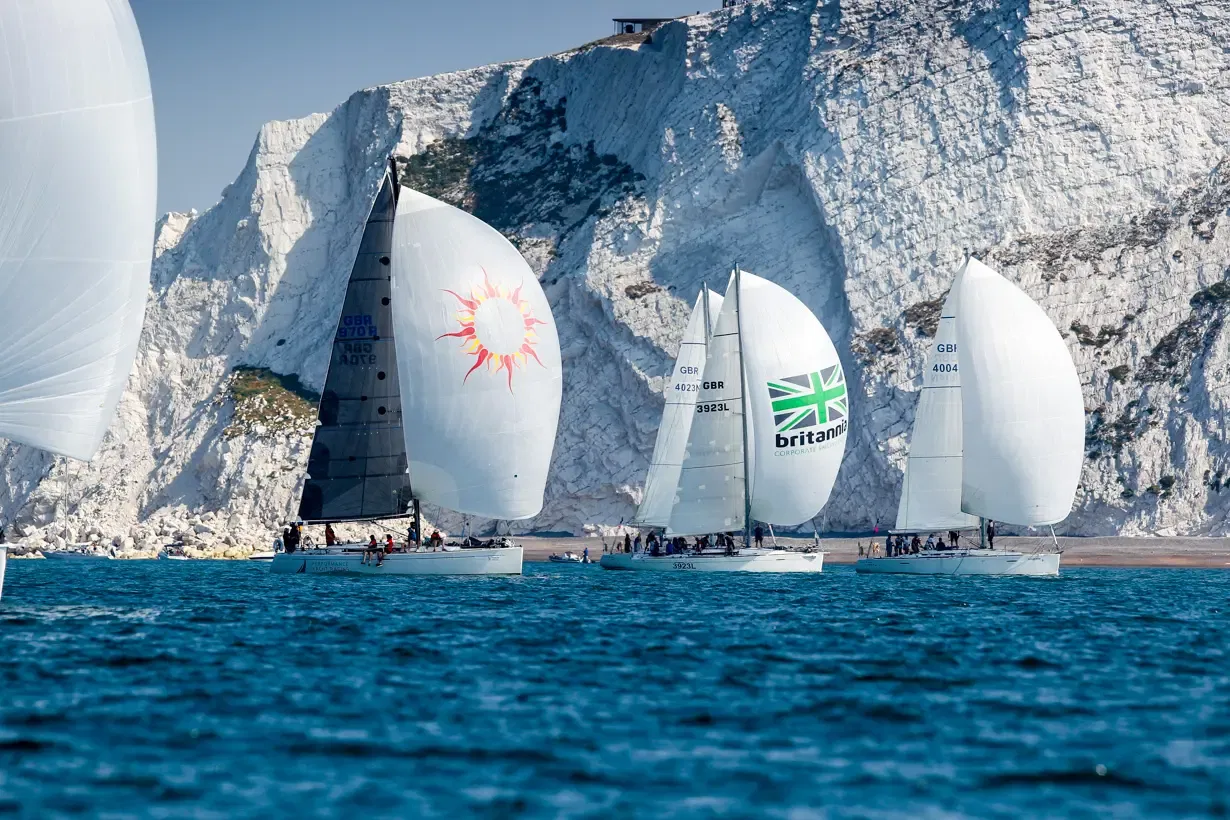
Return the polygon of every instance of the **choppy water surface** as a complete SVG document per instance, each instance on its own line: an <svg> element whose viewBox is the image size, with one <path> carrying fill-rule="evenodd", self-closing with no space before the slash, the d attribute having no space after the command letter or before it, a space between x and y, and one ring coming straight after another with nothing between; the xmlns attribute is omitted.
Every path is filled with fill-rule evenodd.
<svg viewBox="0 0 1230 820"><path fill-rule="evenodd" d="M1189 570L1066 570L1059 580L864 578L837 566L818 576L641 576L580 567L527 567L527 577L507 579L356 579L269 575L267 566L238 563L105 562L87 565L11 561L0 619L0 811L38 817L67 813L155 816L959 816L1225 816L1230 810L1230 572Z"/></svg>

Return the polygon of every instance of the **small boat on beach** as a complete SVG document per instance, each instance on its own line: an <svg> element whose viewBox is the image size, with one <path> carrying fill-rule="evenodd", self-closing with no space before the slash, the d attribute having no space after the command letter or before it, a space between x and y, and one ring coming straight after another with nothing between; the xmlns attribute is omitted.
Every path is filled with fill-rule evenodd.
<svg viewBox="0 0 1230 820"><path fill-rule="evenodd" d="M752 543L753 522L795 526L809 522L828 501L843 456L848 426L849 400L842 367L829 335L811 310L785 288L735 267L723 298L715 299L705 288L695 304L680 350L637 520L640 525L664 527L669 543L643 551L607 553L600 561L605 569L664 572L821 572L825 554L818 549L794 551ZM706 548L707 535L744 531L741 547L720 535L724 548ZM695 548L676 548L684 536L700 536Z"/></svg>
<svg viewBox="0 0 1230 820"><path fill-rule="evenodd" d="M273 574L452 575L514 575L522 573L523 547L503 539L459 545L429 544L422 536L421 503L495 520L525 519L540 512L558 422L562 382L558 339L546 297L525 260L502 235L473 216L416 191L399 187L395 163L390 160L369 216L341 308L299 510L305 523L373 522L413 517L413 526L401 544L336 543L300 550L293 544L271 558Z"/></svg>
<svg viewBox="0 0 1230 820"><path fill-rule="evenodd" d="M1054 525L1071 511L1083 461L1085 420L1080 382L1066 344L1045 312L1020 289L971 256L957 275L943 307L937 333L926 362L894 533L979 532L976 542L964 548L952 542L942 551L904 547L896 554L861 558L855 565L859 573L938 575L1004 575L1057 576L1061 557L1052 527L1049 544L1030 552L995 550L987 537L988 520L1030 528Z"/></svg>
<svg viewBox="0 0 1230 820"><path fill-rule="evenodd" d="M571 551L566 551L561 554L552 554L548 556L549 563L566 564L575 564L586 565L592 563L587 554L583 555L579 555Z"/></svg>

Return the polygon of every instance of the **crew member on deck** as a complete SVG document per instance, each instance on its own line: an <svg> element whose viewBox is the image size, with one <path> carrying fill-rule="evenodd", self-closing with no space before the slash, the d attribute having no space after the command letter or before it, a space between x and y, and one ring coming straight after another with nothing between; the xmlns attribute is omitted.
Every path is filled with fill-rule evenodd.
<svg viewBox="0 0 1230 820"><path fill-rule="evenodd" d="M996 531L995 526L993 521L988 520L986 526L988 546L993 549L994 547L994 540Z"/></svg>
<svg viewBox="0 0 1230 820"><path fill-rule="evenodd" d="M757 524L754 531L755 546L759 548L763 546L764 531L761 525Z"/></svg>
<svg viewBox="0 0 1230 820"><path fill-rule="evenodd" d="M335 533L330 524L326 524L325 531L325 538L326 546L332 546L336 545L337 541Z"/></svg>

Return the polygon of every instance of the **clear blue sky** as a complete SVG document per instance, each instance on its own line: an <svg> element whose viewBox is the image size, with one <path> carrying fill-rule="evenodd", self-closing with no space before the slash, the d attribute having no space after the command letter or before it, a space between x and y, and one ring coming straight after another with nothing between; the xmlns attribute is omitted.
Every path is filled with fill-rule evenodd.
<svg viewBox="0 0 1230 820"><path fill-rule="evenodd" d="M490 0L209 0L130 0L144 40L155 102L159 145L159 211L206 209L241 170L261 123L330 110L360 88L490 63L554 53L611 34L613 16L677 16L721 6L716 0L589 0L531 0L519 3Z"/></svg>

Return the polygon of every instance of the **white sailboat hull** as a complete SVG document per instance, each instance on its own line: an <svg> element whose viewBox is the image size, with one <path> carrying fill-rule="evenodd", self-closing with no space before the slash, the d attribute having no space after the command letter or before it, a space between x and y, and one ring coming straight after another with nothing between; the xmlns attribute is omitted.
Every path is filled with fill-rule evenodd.
<svg viewBox="0 0 1230 820"><path fill-rule="evenodd" d="M632 571L667 572L754 572L777 573L822 572L824 552L805 553L782 550L742 550L738 555L725 555L721 554L654 556L644 553L629 554L619 553L603 555L599 564L605 569Z"/></svg>
<svg viewBox="0 0 1230 820"><path fill-rule="evenodd" d="M2 598L3 592L3 588L7 558L7 546L3 545L0 545L0 598Z"/></svg>
<svg viewBox="0 0 1230 820"><path fill-rule="evenodd" d="M276 574L398 575L518 575L522 574L523 550L521 546L398 553L387 555L381 564L373 557L365 564L361 545L347 545L330 549L298 551L291 553L277 553L271 563L271 573Z"/></svg>
<svg viewBox="0 0 1230 820"><path fill-rule="evenodd" d="M1032 554L987 550L962 550L944 553L924 553L893 557L866 558L858 560L855 566L857 572L864 574L966 575L999 576L1058 576L1061 557L1059 553L1042 553Z"/></svg>

